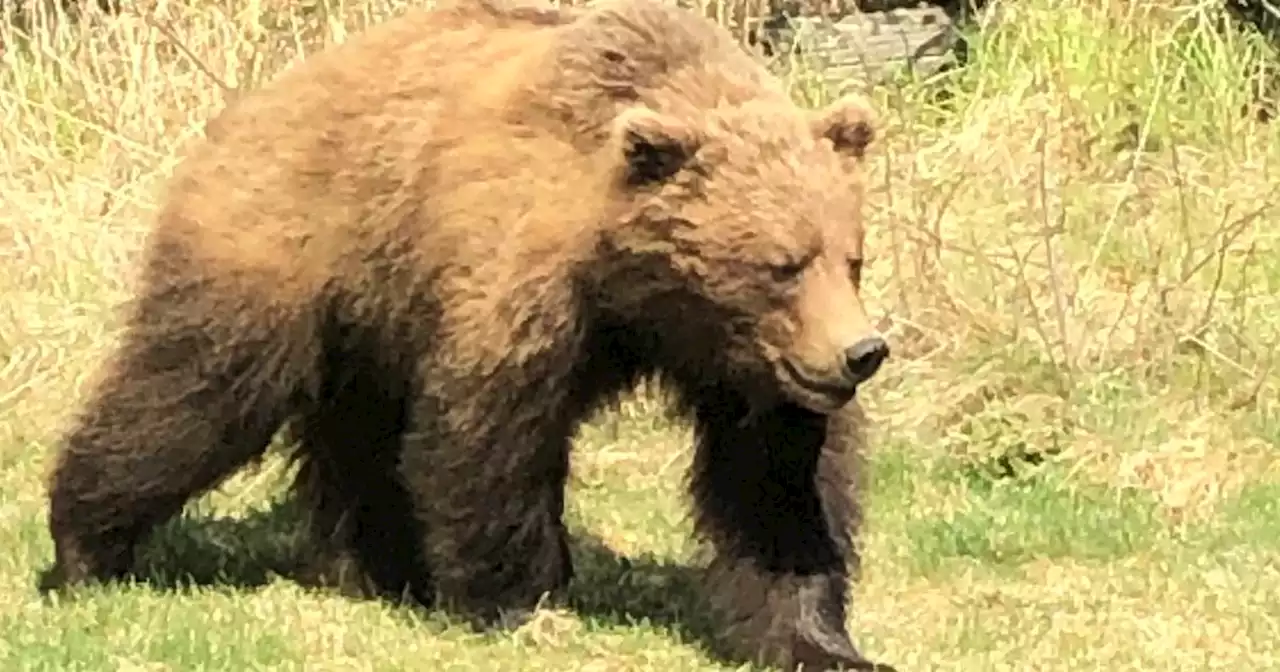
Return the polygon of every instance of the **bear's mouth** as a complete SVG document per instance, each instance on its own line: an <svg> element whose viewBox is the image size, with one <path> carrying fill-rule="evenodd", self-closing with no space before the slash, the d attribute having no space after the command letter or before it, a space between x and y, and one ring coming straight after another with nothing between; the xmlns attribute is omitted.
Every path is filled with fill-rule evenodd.
<svg viewBox="0 0 1280 672"><path fill-rule="evenodd" d="M843 404L856 395L857 385L849 383L835 383L817 380L807 375L788 358L782 356L781 364L788 377L799 387L806 391Z"/></svg>

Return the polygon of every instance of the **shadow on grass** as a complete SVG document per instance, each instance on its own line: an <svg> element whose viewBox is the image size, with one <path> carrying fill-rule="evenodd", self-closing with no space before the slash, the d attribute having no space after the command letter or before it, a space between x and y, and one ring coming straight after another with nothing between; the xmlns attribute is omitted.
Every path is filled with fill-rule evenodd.
<svg viewBox="0 0 1280 672"><path fill-rule="evenodd" d="M291 498L239 518L184 516L161 526L139 550L134 569L127 579L154 590L180 592L198 588L229 588L248 591L261 588L281 577L311 589L330 590L304 578L306 540L301 509ZM570 541L575 576L568 590L553 599L554 605L567 607L596 628L646 626L664 630L679 641L701 645L712 655L724 654L699 603L700 569L648 554L630 558L619 555L594 535L578 530ZM406 616L443 613L407 604L398 610Z"/></svg>

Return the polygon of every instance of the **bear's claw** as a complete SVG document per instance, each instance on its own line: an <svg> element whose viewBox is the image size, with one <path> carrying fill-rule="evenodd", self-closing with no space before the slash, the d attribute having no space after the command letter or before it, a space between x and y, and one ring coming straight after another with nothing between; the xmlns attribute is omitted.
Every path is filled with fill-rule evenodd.
<svg viewBox="0 0 1280 672"><path fill-rule="evenodd" d="M868 660L863 656L850 643L819 643L801 639L792 649L792 666L807 672L833 672L837 671L850 672L898 672L895 668L889 665Z"/></svg>

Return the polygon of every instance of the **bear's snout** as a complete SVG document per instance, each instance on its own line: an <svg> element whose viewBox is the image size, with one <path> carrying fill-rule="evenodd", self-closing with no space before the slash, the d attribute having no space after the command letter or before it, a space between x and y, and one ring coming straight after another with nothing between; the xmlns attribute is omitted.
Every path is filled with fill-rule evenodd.
<svg viewBox="0 0 1280 672"><path fill-rule="evenodd" d="M818 358L793 355L781 357L779 363L781 380L799 402L821 412L842 406L855 396L859 387L876 375L890 355L890 347L883 337L876 335L858 337L853 345L838 349L833 356Z"/></svg>
<svg viewBox="0 0 1280 672"><path fill-rule="evenodd" d="M844 364L845 374L851 384L856 386L872 378L878 371L883 363L890 356L890 350L886 341L878 335L864 338L844 351Z"/></svg>

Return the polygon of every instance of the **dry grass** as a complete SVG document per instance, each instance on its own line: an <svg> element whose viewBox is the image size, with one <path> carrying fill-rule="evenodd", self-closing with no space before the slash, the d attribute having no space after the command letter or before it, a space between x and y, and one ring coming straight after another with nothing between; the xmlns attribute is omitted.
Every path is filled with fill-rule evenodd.
<svg viewBox="0 0 1280 672"><path fill-rule="evenodd" d="M868 398L880 430L868 575L858 598L858 637L905 669L1273 669L1279 664L1280 432L1280 232L1280 130L1246 115L1257 67L1280 61L1253 35L1212 30L1217 18L1208 5L1100 0L1029 0L1004 7L1002 23L981 32L972 67L955 76L948 102L936 102L936 83L905 80L876 90L887 123L877 157L870 286L898 354ZM117 18L38 26L32 42L5 32L0 81L0 544L13 552L0 565L0 664L7 669L391 669L474 665L526 669L704 669L714 665L697 645L686 576L672 563L692 557L677 487L688 433L642 401L582 431L572 507L575 524L634 560L629 568L587 548L573 611L555 610L515 635L489 640L380 605L303 592L257 566L289 550L289 513L267 514L279 470L240 476L198 508L245 521L191 520L169 526L149 554L158 574L188 570L214 586L178 595L141 588L109 589L76 604L45 605L31 591L33 572L49 559L42 484L59 428L116 332L115 306L128 292L133 261L159 186L181 149L237 89L252 89L302 55L397 11L400 0L319 0L297 3L222 0L204 3L140 2ZM828 94L796 83L798 97L816 101Z"/></svg>
<svg viewBox="0 0 1280 672"><path fill-rule="evenodd" d="M1242 113L1252 102L1249 74L1270 58L1262 42L1214 32L1207 8L1166 3L1052 2L1005 6L1003 25L985 34L976 65L962 75L954 112L937 113L908 85L891 103L895 112L883 175L885 204L883 295L900 337L921 356L901 364L902 394L889 394L882 411L912 423L928 417L950 453L964 458L1054 447L1091 477L1126 486L1132 464L1172 461L1170 474L1138 480L1157 489L1183 487L1170 480L1215 478L1219 495L1275 459L1280 323L1280 236L1272 226L1280 199L1280 131ZM1200 455L1199 469L1180 469L1188 454ZM950 408L934 407L923 400L951 400Z"/></svg>

